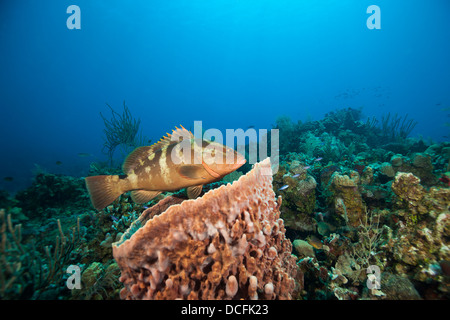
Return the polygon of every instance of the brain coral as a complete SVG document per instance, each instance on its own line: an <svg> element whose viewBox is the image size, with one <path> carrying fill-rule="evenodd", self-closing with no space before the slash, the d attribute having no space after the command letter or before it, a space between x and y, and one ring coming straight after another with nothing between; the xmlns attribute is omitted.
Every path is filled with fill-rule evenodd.
<svg viewBox="0 0 450 320"><path fill-rule="evenodd" d="M156 210L162 212L158 216L144 212L142 216L153 217L147 221L137 221L123 236L121 240L113 245L113 254L122 272L120 280L124 285L120 295L124 299L291 299L296 289L294 279L299 273L295 257L291 255L292 247L291 241L285 238L285 228L279 210L281 199L275 200L275 195L272 189L272 177L269 158L258 164L248 173L233 183L210 191L202 197L169 206L172 197L165 198ZM167 206L167 210L161 211Z"/></svg>

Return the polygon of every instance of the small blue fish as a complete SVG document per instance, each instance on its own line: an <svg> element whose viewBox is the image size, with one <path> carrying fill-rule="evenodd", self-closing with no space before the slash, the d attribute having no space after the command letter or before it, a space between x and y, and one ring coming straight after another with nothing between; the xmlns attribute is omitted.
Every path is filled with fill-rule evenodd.
<svg viewBox="0 0 450 320"><path fill-rule="evenodd" d="M78 156L81 157L90 157L93 155L89 153L78 153Z"/></svg>
<svg viewBox="0 0 450 320"><path fill-rule="evenodd" d="M303 167L304 170L307 170L311 168L312 167L308 165L308 166Z"/></svg>
<svg viewBox="0 0 450 320"><path fill-rule="evenodd" d="M317 162L322 160L324 158L321 157L316 158L314 161L316 161Z"/></svg>
<svg viewBox="0 0 450 320"><path fill-rule="evenodd" d="M120 220L116 217L112 215L110 217L112 221L117 222Z"/></svg>
<svg viewBox="0 0 450 320"><path fill-rule="evenodd" d="M282 186L282 187L277 190L280 191L287 189L289 186L289 185L286 185Z"/></svg>
<svg viewBox="0 0 450 320"><path fill-rule="evenodd" d="M291 177L296 178L300 176L300 174L299 173L294 175Z"/></svg>

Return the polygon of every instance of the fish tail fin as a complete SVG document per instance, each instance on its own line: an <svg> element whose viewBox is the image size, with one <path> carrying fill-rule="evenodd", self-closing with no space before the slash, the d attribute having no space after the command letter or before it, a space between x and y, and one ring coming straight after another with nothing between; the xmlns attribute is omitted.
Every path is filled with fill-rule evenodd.
<svg viewBox="0 0 450 320"><path fill-rule="evenodd" d="M89 193L91 201L95 209L101 210L110 204L122 194L123 192L120 187L119 182L119 176L109 175L101 175L97 176L93 176L87 177L85 179L86 186Z"/></svg>

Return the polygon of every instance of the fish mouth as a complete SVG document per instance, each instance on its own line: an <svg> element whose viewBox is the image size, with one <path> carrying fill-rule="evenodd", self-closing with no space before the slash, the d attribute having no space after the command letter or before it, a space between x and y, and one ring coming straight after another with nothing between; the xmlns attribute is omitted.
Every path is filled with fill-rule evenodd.
<svg viewBox="0 0 450 320"><path fill-rule="evenodd" d="M241 156L242 157L238 157L238 158L234 166L233 165L233 170L235 170L239 168L246 163L246 159L245 158Z"/></svg>

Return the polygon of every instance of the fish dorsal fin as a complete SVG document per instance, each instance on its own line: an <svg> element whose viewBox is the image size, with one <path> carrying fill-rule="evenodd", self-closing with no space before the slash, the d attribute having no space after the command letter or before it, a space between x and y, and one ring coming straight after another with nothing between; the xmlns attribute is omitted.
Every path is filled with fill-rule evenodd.
<svg viewBox="0 0 450 320"><path fill-rule="evenodd" d="M181 128L174 127L177 128L171 132L172 134L167 133L167 136L163 136L159 141L150 146L145 146L137 148L128 155L123 164L122 169L126 173L135 168L139 163L139 159L143 159L148 157L151 154L172 144L174 144L185 139L190 139L194 138L193 134L182 126L180 124Z"/></svg>
<svg viewBox="0 0 450 320"><path fill-rule="evenodd" d="M144 147L139 147L134 150L128 155L123 164L122 167L123 172L127 173L131 170L135 168L138 163L139 165L139 159L143 158L144 157L148 157L148 156L150 152L151 146L142 146Z"/></svg>
<svg viewBox="0 0 450 320"><path fill-rule="evenodd" d="M166 132L167 136L163 136L158 142L151 146L155 147L155 151L159 149L161 149L165 146L180 142L181 141L187 139L192 139L194 138L193 134L182 126L180 127L182 128L174 127L177 129L173 130L172 129L172 134L167 133Z"/></svg>
<svg viewBox="0 0 450 320"><path fill-rule="evenodd" d="M160 140L151 146L153 152L155 152L163 148L172 144L174 144L186 139L192 139L194 138L193 134L182 126L181 127L181 128L174 127L177 129L173 130L172 129L172 134L167 133L166 132L167 136L163 136Z"/></svg>
<svg viewBox="0 0 450 320"><path fill-rule="evenodd" d="M181 128L174 127L177 129L173 130L172 129L172 134L169 134L169 138L177 142L187 139L189 139L187 140L195 138L191 131L189 131L182 126L180 124Z"/></svg>

